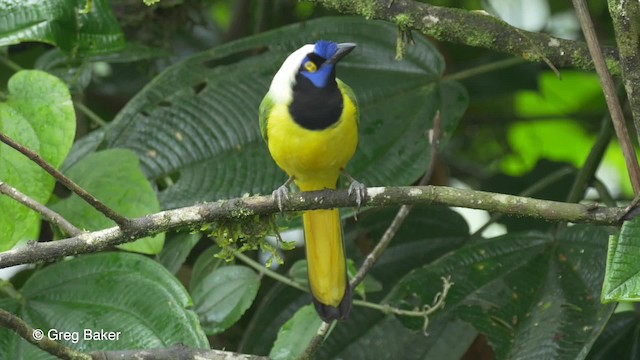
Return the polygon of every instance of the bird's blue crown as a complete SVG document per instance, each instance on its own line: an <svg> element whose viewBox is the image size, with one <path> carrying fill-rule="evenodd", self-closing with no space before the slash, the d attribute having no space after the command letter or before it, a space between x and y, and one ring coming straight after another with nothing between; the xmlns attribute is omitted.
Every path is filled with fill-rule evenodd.
<svg viewBox="0 0 640 360"><path fill-rule="evenodd" d="M329 41L324 40L320 40L315 43L314 52L318 55L325 59L329 59L334 56L338 48L336 43Z"/></svg>

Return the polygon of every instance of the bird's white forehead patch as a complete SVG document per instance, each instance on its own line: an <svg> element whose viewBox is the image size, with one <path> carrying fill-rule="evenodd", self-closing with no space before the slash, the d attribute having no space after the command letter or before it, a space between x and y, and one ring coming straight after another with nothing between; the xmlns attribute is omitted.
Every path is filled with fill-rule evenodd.
<svg viewBox="0 0 640 360"><path fill-rule="evenodd" d="M314 44L307 44L292 53L284 62L272 80L269 91L270 94L275 103L280 103L287 104L291 102L292 98L292 88L295 83L295 77L305 56L314 51Z"/></svg>

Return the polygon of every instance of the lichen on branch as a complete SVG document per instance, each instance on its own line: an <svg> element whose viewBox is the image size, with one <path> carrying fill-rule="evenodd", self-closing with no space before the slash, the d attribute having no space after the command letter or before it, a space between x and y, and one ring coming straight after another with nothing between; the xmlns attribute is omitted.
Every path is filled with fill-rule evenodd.
<svg viewBox="0 0 640 360"><path fill-rule="evenodd" d="M557 38L546 34L530 32L516 28L497 18L483 11L472 11L455 8L441 7L411 0L310 0L313 2L335 10L341 13L359 15L369 19L383 20L396 24L401 31L414 30L440 41L456 43L506 53L533 62L548 62L557 67L571 67L586 70L594 69L586 43ZM614 75L620 74L619 55L615 48L602 48L610 72Z"/></svg>

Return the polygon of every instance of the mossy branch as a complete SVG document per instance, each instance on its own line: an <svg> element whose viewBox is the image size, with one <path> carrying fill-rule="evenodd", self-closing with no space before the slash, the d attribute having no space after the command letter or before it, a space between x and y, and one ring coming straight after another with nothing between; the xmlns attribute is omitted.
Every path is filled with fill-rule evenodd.
<svg viewBox="0 0 640 360"><path fill-rule="evenodd" d="M638 48L640 41L640 3L636 1L608 0L609 10L612 19L619 52L623 81L632 113L637 136L640 140L640 95L640 63L640 52Z"/></svg>
<svg viewBox="0 0 640 360"><path fill-rule="evenodd" d="M572 67L585 70L593 70L594 68L586 43L562 39L540 33L529 32L516 28L493 16L481 11L472 11L455 8L441 7L411 0L310 0L345 14L356 14L366 18L383 20L396 24L401 31L415 30L440 41L462 44L510 54L528 61L550 63L557 67ZM615 75L620 74L619 56L615 48L602 48L610 72Z"/></svg>
<svg viewBox="0 0 640 360"><path fill-rule="evenodd" d="M130 224L125 231L117 227L86 233L58 241L41 243L30 242L27 246L0 253L0 268L21 264L55 260L65 256L94 252L144 237L174 229L185 228L198 228L204 225L225 219L240 219L257 215L274 214L280 211L271 196L253 196L202 204L165 211L130 220ZM596 224L617 224L626 213L625 208L613 207L605 207L566 203L502 194L437 186L420 186L416 187L378 187L368 188L366 198L361 205L375 207L404 205L445 205L481 209L515 216L536 218L554 222L591 223ZM304 193L289 194L289 200L283 203L283 210L288 212L323 208L356 207L356 201L349 198L347 190L324 190Z"/></svg>

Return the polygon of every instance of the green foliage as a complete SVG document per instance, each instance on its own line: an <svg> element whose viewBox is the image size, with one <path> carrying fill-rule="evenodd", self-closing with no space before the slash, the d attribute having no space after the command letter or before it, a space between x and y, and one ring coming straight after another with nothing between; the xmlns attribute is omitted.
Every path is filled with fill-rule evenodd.
<svg viewBox="0 0 640 360"><path fill-rule="evenodd" d="M275 247L270 244L264 237L268 235L275 229L273 216L251 215L251 212L241 212L234 218L225 219L218 221L213 225L214 228L209 235L214 238L221 250L215 256L230 262L233 259L236 252L242 253L251 250L261 250L271 254L265 265L269 268L273 260L280 264L284 263Z"/></svg>
<svg viewBox="0 0 640 360"><path fill-rule="evenodd" d="M125 47L125 40L118 23L111 12L110 2L106 0L92 0L89 12L83 14L82 10L87 6L87 0L47 0L32 2L17 0L1 0L0 5L3 14L0 18L0 46L15 44L32 41L48 43L71 55L82 57L88 55L101 54L119 50Z"/></svg>
<svg viewBox="0 0 640 360"><path fill-rule="evenodd" d="M71 146L75 131L75 116L69 92L59 79L40 71L20 71L10 78L8 85L8 93L5 100L0 103L0 131L24 146L34 151L55 168L60 166ZM7 145L0 143L0 179L40 203L47 202L54 188L54 179L29 159ZM19 240L36 238L40 228L39 217L35 212L7 197L0 195L0 251L11 249Z"/></svg>
<svg viewBox="0 0 640 360"><path fill-rule="evenodd" d="M140 171L138 159L131 151L122 149L110 149L89 154L68 169L65 175L106 205L124 216L137 217L160 211L155 192ZM50 207L66 218L73 219L76 226L89 230L97 230L106 228L116 225L113 221L107 218L79 197L75 194L54 204ZM121 249L148 254L158 254L162 249L164 242L164 233L149 237L142 238L134 242L118 245ZM125 189L121 184L128 184Z"/></svg>
<svg viewBox="0 0 640 360"><path fill-rule="evenodd" d="M358 151L346 170L368 186L411 185L427 170L432 149L427 136L439 111L443 130L433 184L461 179L475 188L513 194L536 187L568 164L578 169L537 191L533 196L564 201L597 136L597 125L606 112L599 82L594 74L562 70L562 79L532 63L479 75L470 80L464 69L484 73L501 58L475 50L433 43L411 30L412 20L404 12L391 19L394 24L351 17L321 17L328 12L310 3L216 1L194 10L194 2L172 1L149 7L158 1L54 0L31 2L0 0L0 45L21 44L0 53L4 65L44 70L16 72L0 102L0 131L28 147L119 213L132 217L193 204L255 194L270 194L286 177L273 163L259 133L257 109L276 70L291 51L319 39L354 42L359 46L337 66L338 76L355 90L361 113ZM415 206L364 281L353 291L357 300L348 319L333 326L316 358L437 360L478 359L477 346L484 337L497 359L584 359L637 358L639 322L636 310L612 314L615 301L638 301L637 219L626 220L620 232L604 227L544 223L527 219L500 219L508 233L487 239L469 235L473 227L449 207ZM152 257L122 252L78 256L29 269L0 284L0 305L37 328L79 332L79 341L62 340L63 344L82 351L168 347L178 343L197 348L208 348L207 335L215 335L214 347L283 359L297 358L321 324L306 293L269 278L274 273L247 268L232 257L236 252L259 253L266 265L306 288L308 280L304 251L292 248L294 243L265 241L276 230L276 218L242 210L200 229L182 229L159 235L123 245L121 249L156 255ZM0 179L59 212L80 229L99 230L114 224L74 195L52 194L55 181L25 157L0 144ZM397 208L360 210L357 222L345 215L344 237L350 278L393 222ZM36 214L5 196L0 196L0 251L12 248L19 240L36 238L42 223ZM365 306L379 305L411 310L432 304L446 275L454 282L444 308L429 316L428 337L422 333L423 317L397 316ZM6 329L0 328L0 358L52 358ZM602 164L627 177L617 143L611 142ZM83 329L122 332L118 341L103 342L82 340ZM439 6L479 8L478 0L437 0ZM202 15L204 23L172 23L183 14L192 22L194 12ZM94 124L74 115L71 93L79 111L94 118ZM550 2L552 12L566 10L564 4ZM163 39L164 29L181 29ZM149 47L164 42L168 51ZM30 42L43 42L52 46L46 49ZM40 238L51 241L48 230ZM2 66L0 76L10 76Z"/></svg>
<svg viewBox="0 0 640 360"><path fill-rule="evenodd" d="M613 310L613 306L600 304L598 300L604 268L604 255L609 232L604 229L585 226L573 226L555 236L539 233L512 233L496 238L475 242L425 267L412 271L397 284L386 299L393 304L409 308L431 303L436 293L441 291L439 277L450 275L454 285L449 294L445 310L437 313L437 317L454 316L472 324L476 329L486 335L498 358L519 358L527 356L549 359L574 359L586 355L595 338L602 330ZM420 322L402 318L409 327L421 326Z"/></svg>
<svg viewBox="0 0 640 360"><path fill-rule="evenodd" d="M0 298L0 307L10 310L34 327L42 330L47 334L50 329L78 334L77 340L72 338L60 342L80 351L155 348L179 343L198 348L205 348L209 345L194 312L188 309L191 305L190 297L182 285L161 265L143 256L121 252L93 254L54 264L38 271L21 287L17 298ZM0 328L0 356L9 359L49 359L53 357L34 347L8 329ZM120 333L118 340L100 341L85 339L84 329Z"/></svg>
<svg viewBox="0 0 640 360"><path fill-rule="evenodd" d="M302 307L281 327L274 345L269 354L269 358L273 360L293 360L298 358L302 353L306 346L316 334L317 330L322 323L315 311L313 305L307 305Z"/></svg>
<svg viewBox="0 0 640 360"><path fill-rule="evenodd" d="M191 287L194 304L194 310L198 315L200 323L206 333L210 335L220 333L235 323L252 303L256 295L260 284L260 280L253 270L243 266L223 266L209 273Z"/></svg>
<svg viewBox="0 0 640 360"><path fill-rule="evenodd" d="M638 243L640 239L640 218L636 217L623 223L620 233L610 236L606 272L601 296L603 303L608 303L616 301L640 301L640 279L639 274L640 268L637 260L640 253Z"/></svg>

